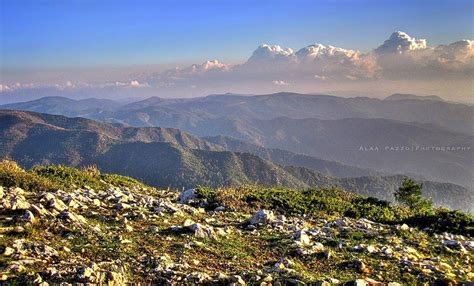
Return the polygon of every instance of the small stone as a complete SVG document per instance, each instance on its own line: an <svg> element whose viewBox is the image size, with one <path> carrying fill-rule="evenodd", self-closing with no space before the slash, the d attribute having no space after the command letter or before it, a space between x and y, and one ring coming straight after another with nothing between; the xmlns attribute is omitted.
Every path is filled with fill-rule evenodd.
<svg viewBox="0 0 474 286"><path fill-rule="evenodd" d="M126 210L131 208L131 205L124 203L117 203L115 206L116 209L121 210Z"/></svg>
<svg viewBox="0 0 474 286"><path fill-rule="evenodd" d="M361 279L357 279L355 280L349 281L344 283L343 285L346 286L365 286L369 285L365 280Z"/></svg>
<svg viewBox="0 0 474 286"><path fill-rule="evenodd" d="M184 227L188 227L196 223L194 221L190 219L186 219L183 224Z"/></svg>
<svg viewBox="0 0 474 286"><path fill-rule="evenodd" d="M32 204L30 208L31 211L36 215L41 217L42 216L46 215L49 212L40 204L41 205Z"/></svg>
<svg viewBox="0 0 474 286"><path fill-rule="evenodd" d="M21 196L17 195L19 196L14 196L10 201L10 208L13 210L26 210L30 208L30 205L23 196Z"/></svg>
<svg viewBox="0 0 474 286"><path fill-rule="evenodd" d="M217 212L221 212L225 211L225 207L223 206L219 206L215 208L214 211Z"/></svg>
<svg viewBox="0 0 474 286"><path fill-rule="evenodd" d="M256 213L255 213L249 221L249 223L252 225L263 224L270 224L274 222L275 222L276 219L274 214L272 211L268 210L260 210Z"/></svg>
<svg viewBox="0 0 474 286"><path fill-rule="evenodd" d="M78 279L84 282L91 282L94 271L92 268L88 267L78 267L76 271Z"/></svg>
<svg viewBox="0 0 474 286"><path fill-rule="evenodd" d="M298 244L303 245L310 245L311 243L310 237L307 234L305 230L299 230L293 235L294 239Z"/></svg>
<svg viewBox="0 0 474 286"><path fill-rule="evenodd" d="M194 236L201 238L204 238L217 239L217 237L212 227L208 226L205 226L199 223L194 223L188 227L190 230L194 232Z"/></svg>
<svg viewBox="0 0 474 286"><path fill-rule="evenodd" d="M235 286L240 285L246 285L245 281L243 280L241 276L237 275L235 275L229 280L231 280L231 284L229 284Z"/></svg>
<svg viewBox="0 0 474 286"><path fill-rule="evenodd" d="M385 246L387 247L383 247L382 249L382 251L385 255L389 255L393 254L393 250L389 247Z"/></svg>
<svg viewBox="0 0 474 286"><path fill-rule="evenodd" d="M15 253L15 250L13 248L9 247L5 247L3 254L5 256L10 256Z"/></svg>
<svg viewBox="0 0 474 286"><path fill-rule="evenodd" d="M23 220L29 223L33 223L35 222L35 218L32 212L28 210L27 209L22 217Z"/></svg>
<svg viewBox="0 0 474 286"><path fill-rule="evenodd" d="M183 204L187 204L198 197L198 195L195 189L188 189L180 194L178 198L178 202Z"/></svg>
<svg viewBox="0 0 474 286"><path fill-rule="evenodd" d="M376 248L372 245L368 245L365 250L369 253L374 253L376 250Z"/></svg>
<svg viewBox="0 0 474 286"><path fill-rule="evenodd" d="M400 227L400 230L407 231L411 228L406 224L402 224Z"/></svg>
<svg viewBox="0 0 474 286"><path fill-rule="evenodd" d="M72 212L65 210L59 214L60 219L64 219L71 222L87 224L87 220L81 215L77 215Z"/></svg>
<svg viewBox="0 0 474 286"><path fill-rule="evenodd" d="M51 193L47 193L43 195L43 199L46 200L46 206L49 208L56 209L54 210L61 211L67 209L67 206L59 199L53 194Z"/></svg>
<svg viewBox="0 0 474 286"><path fill-rule="evenodd" d="M314 242L312 249L316 252L323 252L325 249L324 245L321 243L320 242L316 242L315 244Z"/></svg>

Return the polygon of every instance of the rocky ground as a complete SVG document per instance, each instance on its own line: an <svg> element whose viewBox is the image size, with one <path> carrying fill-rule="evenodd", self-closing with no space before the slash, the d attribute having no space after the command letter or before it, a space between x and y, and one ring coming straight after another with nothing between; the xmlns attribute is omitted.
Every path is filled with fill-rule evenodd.
<svg viewBox="0 0 474 286"><path fill-rule="evenodd" d="M239 205L212 205L198 190L192 189L181 193L142 186L123 186L103 182L106 187L95 189L86 185L78 186L72 184L67 190L53 189L46 191L24 190L16 186L0 187L0 281L6 285L28 283L42 285L65 283L90 283L116 285L135 283L159 285L168 284L273 285L302 285L307 282L316 285L410 285L428 283L439 285L469 284L474 278L473 268L474 241L467 236L448 234L433 234L405 225L387 225L368 220L321 214L319 217L286 215L276 210L259 208L250 203L243 202Z"/></svg>

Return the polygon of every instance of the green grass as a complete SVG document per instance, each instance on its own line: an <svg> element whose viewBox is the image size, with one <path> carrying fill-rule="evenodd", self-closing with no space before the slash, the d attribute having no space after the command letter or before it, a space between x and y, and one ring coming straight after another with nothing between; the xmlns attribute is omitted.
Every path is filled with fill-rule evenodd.
<svg viewBox="0 0 474 286"><path fill-rule="evenodd" d="M0 162L0 185L4 187L19 187L27 191L48 191L60 189L67 189L75 187L90 187L97 190L103 190L107 188L111 185L120 187L141 188L152 188L132 178L114 174L101 174L98 170L91 167L87 167L80 169L59 165L54 165L36 166L29 170L24 170L14 161L4 160Z"/></svg>
<svg viewBox="0 0 474 286"><path fill-rule="evenodd" d="M409 225L422 228L430 227L432 232L440 233L447 232L474 236L474 215L440 208L435 208L424 214L400 205L393 205L388 202L374 198L366 197L336 189L317 189L299 190L284 188L272 188L256 186L245 186L243 187L214 189L200 186L197 191L200 196L204 198L213 206L225 205L234 209L247 210L255 210L261 208L271 209L286 215L307 215L308 217L319 218L327 216L345 216L355 218L366 218L378 222L392 224L400 224L405 223Z"/></svg>

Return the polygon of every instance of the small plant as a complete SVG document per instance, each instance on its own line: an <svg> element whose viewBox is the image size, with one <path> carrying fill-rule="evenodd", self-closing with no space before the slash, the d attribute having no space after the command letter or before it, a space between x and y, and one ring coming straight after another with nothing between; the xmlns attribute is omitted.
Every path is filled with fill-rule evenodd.
<svg viewBox="0 0 474 286"><path fill-rule="evenodd" d="M83 171L89 175L96 178L100 177L101 173L99 169L96 165L90 165L82 167L82 171Z"/></svg>

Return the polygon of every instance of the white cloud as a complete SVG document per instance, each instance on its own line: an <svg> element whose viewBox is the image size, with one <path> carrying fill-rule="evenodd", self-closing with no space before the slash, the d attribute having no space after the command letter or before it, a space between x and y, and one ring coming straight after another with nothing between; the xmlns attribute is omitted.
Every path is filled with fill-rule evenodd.
<svg viewBox="0 0 474 286"><path fill-rule="evenodd" d="M404 32L399 31L392 33L390 37L381 45L374 51L379 54L390 53L395 53L402 54L408 51L421 50L427 48L427 43L425 39L416 39L410 36Z"/></svg>
<svg viewBox="0 0 474 286"><path fill-rule="evenodd" d="M461 69L465 67L472 69L474 65L474 41L470 40L462 40L446 45L441 45L435 48L433 52L433 57L436 62L441 65L449 69Z"/></svg>
<svg viewBox="0 0 474 286"><path fill-rule="evenodd" d="M273 85L284 86L291 82L293 87L303 84L338 82L371 81L383 79L397 80L401 79L412 80L418 78L443 78L448 73L464 71L473 65L473 41L464 40L447 45L435 47L428 47L426 39L417 39L403 32L398 31L391 34L389 38L373 51L365 53L355 50L316 43L302 48L295 52L292 48L266 44L260 45L243 64L230 65L214 60L192 65L186 68L175 68L152 76L143 80L153 86L165 88L188 88L193 85L203 89L210 86L223 86L242 83L268 85L269 81Z"/></svg>
<svg viewBox="0 0 474 286"><path fill-rule="evenodd" d="M252 55L248 60L248 62L256 62L272 60L279 60L286 61L291 60L294 56L294 51L290 48L283 48L278 45L274 45L262 44L254 51Z"/></svg>
<svg viewBox="0 0 474 286"><path fill-rule="evenodd" d="M402 32L395 32L386 42L373 51L377 57L377 64L380 69L380 73L382 77L390 79L423 79L470 78L474 73L474 41L468 40L462 40L446 45L441 45L434 47L428 46L426 40L417 40Z"/></svg>
<svg viewBox="0 0 474 286"><path fill-rule="evenodd" d="M0 84L0 92L6 91L10 90L10 87L8 85Z"/></svg>
<svg viewBox="0 0 474 286"><path fill-rule="evenodd" d="M133 87L140 87L141 85L138 81L134 80L133 79L130 83L130 86Z"/></svg>
<svg viewBox="0 0 474 286"><path fill-rule="evenodd" d="M271 82L275 85L282 86L288 86L289 84L289 83L282 80L275 80Z"/></svg>
<svg viewBox="0 0 474 286"><path fill-rule="evenodd" d="M66 82L58 81L57 89L106 88L138 93L153 92L147 88L138 88L143 87L158 88L167 94L184 94L183 90L201 94L232 91L258 92L265 89L274 91L276 87L282 88L289 85L296 90L301 87L310 88L326 86L353 85L360 83L377 84L379 80L406 81L424 80L426 82L435 80L439 81L452 80L472 80L474 73L474 40L462 40L449 44L430 47L425 39L417 39L403 32L395 32L379 46L368 53L317 43L309 45L298 50L277 45L264 44L259 46L246 61L240 64L230 65L216 60L212 60L182 68L178 67L158 72L145 72L124 77L116 81L109 78L107 82L81 83L76 79ZM6 91L27 88L27 84L5 82L0 84L0 91Z"/></svg>

